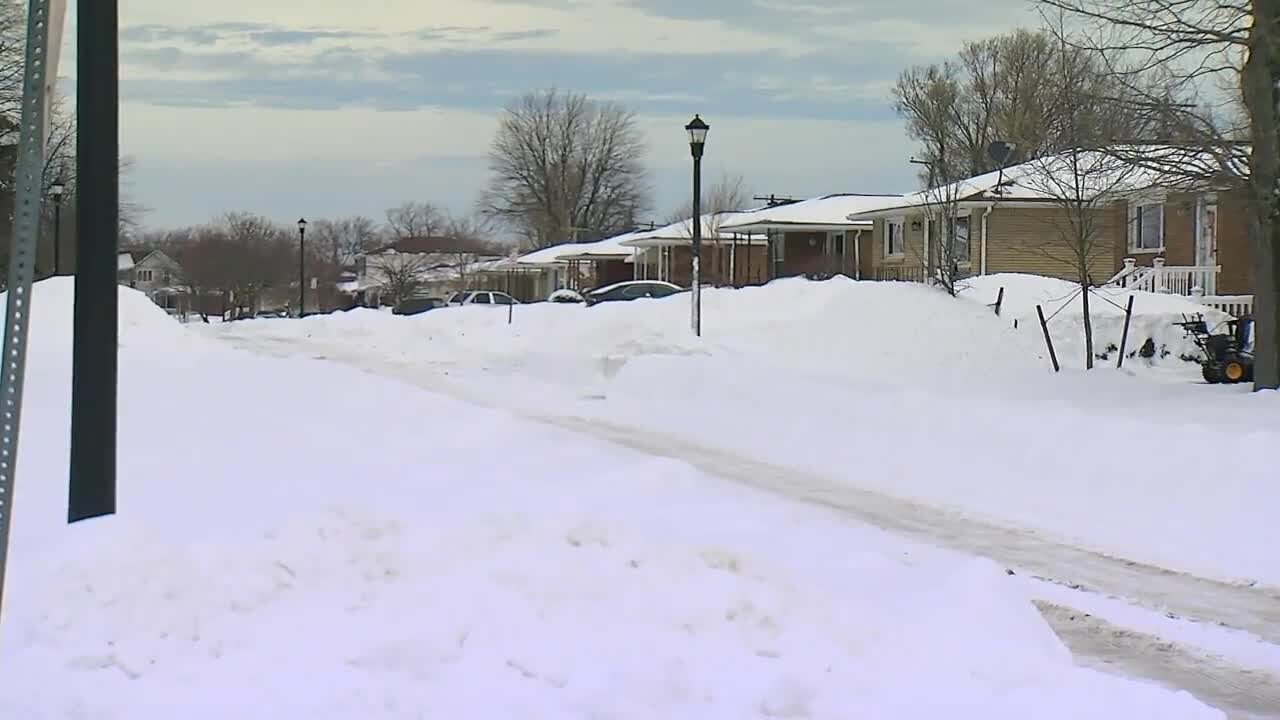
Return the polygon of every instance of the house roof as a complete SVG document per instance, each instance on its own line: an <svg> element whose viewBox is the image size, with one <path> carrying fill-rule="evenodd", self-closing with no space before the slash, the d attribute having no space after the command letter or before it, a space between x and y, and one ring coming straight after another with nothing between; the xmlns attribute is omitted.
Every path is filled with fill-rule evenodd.
<svg viewBox="0 0 1280 720"><path fill-rule="evenodd" d="M638 232L620 242L624 247L634 248L687 245L692 243L693 219L690 218L653 229ZM730 221L742 215L757 211L728 211L704 214L701 218L701 237L706 240L727 240L736 239L740 242L763 242L763 238L753 235L746 230L729 230L727 226Z"/></svg>
<svg viewBox="0 0 1280 720"><path fill-rule="evenodd" d="M562 251L555 258L560 261L591 260L630 259L636 252L635 248L622 244L626 241L648 231L632 231L590 243L580 243L560 246Z"/></svg>
<svg viewBox="0 0 1280 720"><path fill-rule="evenodd" d="M840 230L869 226L870 221L857 221L849 219L851 215L900 203L905 196L899 195L878 195L839 193L743 213L721 225L722 230L760 231L771 230Z"/></svg>
<svg viewBox="0 0 1280 720"><path fill-rule="evenodd" d="M1118 197L1156 188L1168 188L1203 183L1202 179L1224 174L1217 158L1201 150L1168 146L1118 146L1105 150L1074 150L1034 160L930 190L921 191L904 196L896 203L849 214L849 220L872 220L944 203L955 203L960 206L989 205L994 202L1039 205L1067 202L1093 202L1109 196Z"/></svg>

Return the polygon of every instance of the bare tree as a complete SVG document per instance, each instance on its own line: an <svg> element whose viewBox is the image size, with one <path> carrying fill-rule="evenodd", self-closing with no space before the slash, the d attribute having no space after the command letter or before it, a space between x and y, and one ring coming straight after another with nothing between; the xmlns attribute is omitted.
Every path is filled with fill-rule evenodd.
<svg viewBox="0 0 1280 720"><path fill-rule="evenodd" d="M484 213L506 224L532 249L554 245L580 234L582 240L611 236L632 227L649 205L649 187L643 161L645 145L633 113L618 104L595 102L584 95L549 90L527 93L506 108L490 151L490 180L479 204Z"/></svg>
<svg viewBox="0 0 1280 720"><path fill-rule="evenodd" d="M1250 204L1249 231L1254 274L1255 390L1280 388L1280 228L1275 187L1280 178L1280 143L1274 79L1280 76L1280 0L1037 0L1047 12L1066 14L1080 30L1064 39L1105 57L1107 75L1122 84L1127 96L1117 104L1136 116L1144 115L1173 137L1180 152L1165 152L1153 158L1139 151L1127 158L1141 167L1152 167L1168 177L1180 177L1191 187L1218 189L1245 188Z"/></svg>
<svg viewBox="0 0 1280 720"><path fill-rule="evenodd" d="M924 202L921 208L925 213L924 240L920 247L912 247L912 253L924 268L926 282L938 286L953 297L957 294L959 281L964 277L963 267L971 262L971 218L960 214L959 204L963 197L962 175L948 164L946 155L928 163L928 178L922 196Z"/></svg>
<svg viewBox="0 0 1280 720"><path fill-rule="evenodd" d="M391 251L369 256L368 260L371 272L375 275L382 289L384 296L395 306L412 297L425 285L429 272L433 269L430 256L426 254L403 253Z"/></svg>
<svg viewBox="0 0 1280 720"><path fill-rule="evenodd" d="M468 278L476 264L483 258L492 257L504 254L502 247L492 241L493 221L482 213L476 213L465 216L449 216L446 222L444 236L449 239L450 245L441 259L440 265L450 268L458 275L459 290L467 289Z"/></svg>
<svg viewBox="0 0 1280 720"><path fill-rule="evenodd" d="M407 202L386 211L388 235L397 240L437 236L444 229L445 215L437 208L429 203L421 202Z"/></svg>
<svg viewBox="0 0 1280 720"><path fill-rule="evenodd" d="M253 312L257 310L265 290L289 283L297 258L291 234L265 217L244 213L232 213L225 216L221 224L227 238L225 262L230 291L235 295L237 308Z"/></svg>
<svg viewBox="0 0 1280 720"><path fill-rule="evenodd" d="M721 266L722 254L721 226L732 217L730 213L746 209L753 195L747 188L745 177L740 174L723 173L714 183L703 189L700 201L700 210L703 215L703 230L713 252L709 269L716 282L732 283L732 279L727 276L727 269ZM680 223L681 233L690 238L693 230L692 201L690 200L668 216L666 223Z"/></svg>
<svg viewBox="0 0 1280 720"><path fill-rule="evenodd" d="M329 262L335 266L341 266L344 261L356 255L372 251L377 247L379 240L379 232L375 221L367 217L358 215L334 220L323 219L313 222L310 228L310 237L314 238L315 246L321 249Z"/></svg>
<svg viewBox="0 0 1280 720"><path fill-rule="evenodd" d="M1046 196L1059 210L1052 219L1045 222L1045 235L1039 249L1046 257L1071 268L1082 298L1086 369L1093 369L1095 356L1090 301L1095 269L1111 264L1113 250L1109 225L1111 205L1118 193L1131 189L1137 172L1134 166L1105 151L1077 148L1049 157L1037 159L1023 166L1019 183Z"/></svg>
<svg viewBox="0 0 1280 720"><path fill-rule="evenodd" d="M1019 155L1011 161L1031 159L1076 145L1081 139L1063 131L1058 119L1072 108L1068 102L1074 94L1061 92L1063 82L1094 85L1098 94L1123 96L1125 87L1103 72L1103 59L1092 50L1055 43L1051 34L1045 31L1017 30L1005 35L966 44L955 59L943 63L909 68L900 75L893 92L895 109L906 121L909 135L921 143L921 159L931 163L945 164L961 177L971 177L998 169L987 149L995 141L1015 143ZM1138 137L1147 131L1142 119L1113 104L1101 106L1094 141L1119 136ZM1068 77L1056 70L1063 66L1074 68Z"/></svg>

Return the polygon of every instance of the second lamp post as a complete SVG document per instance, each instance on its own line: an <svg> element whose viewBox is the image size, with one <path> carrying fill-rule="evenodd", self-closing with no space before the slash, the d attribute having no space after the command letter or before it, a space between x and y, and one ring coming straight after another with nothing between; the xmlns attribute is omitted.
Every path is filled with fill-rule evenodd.
<svg viewBox="0 0 1280 720"><path fill-rule="evenodd" d="M304 218L298 220L297 224L299 235L299 304L298 317L301 318L305 317L305 233L307 222Z"/></svg>
<svg viewBox="0 0 1280 720"><path fill-rule="evenodd" d="M695 335L700 337L701 319L701 253L702 241L701 196L701 162L703 155L709 126L696 114L694 119L686 126L693 160L693 181L691 250L692 258L691 280L692 328Z"/></svg>

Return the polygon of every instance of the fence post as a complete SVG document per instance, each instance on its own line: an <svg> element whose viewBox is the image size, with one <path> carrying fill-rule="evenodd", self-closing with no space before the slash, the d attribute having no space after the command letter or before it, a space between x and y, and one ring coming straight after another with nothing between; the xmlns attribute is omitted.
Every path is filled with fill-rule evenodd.
<svg viewBox="0 0 1280 720"><path fill-rule="evenodd" d="M1001 312L1002 303L1004 295L1004 286L999 289L998 295L994 307L994 311L996 316L1000 316Z"/></svg>
<svg viewBox="0 0 1280 720"><path fill-rule="evenodd" d="M1168 292L1167 285L1167 274L1165 268L1167 259L1158 257L1153 260L1153 289L1155 292L1162 293Z"/></svg>
<svg viewBox="0 0 1280 720"><path fill-rule="evenodd" d="M1134 296L1131 294L1128 298L1122 335L1119 351L1119 355L1117 365L1117 369L1122 368L1127 344L1127 337L1129 332L1134 301Z"/></svg>
<svg viewBox="0 0 1280 720"><path fill-rule="evenodd" d="M1060 372L1060 367L1045 318L1041 305L1036 306L1038 316L1040 321L1048 349L1055 372Z"/></svg>

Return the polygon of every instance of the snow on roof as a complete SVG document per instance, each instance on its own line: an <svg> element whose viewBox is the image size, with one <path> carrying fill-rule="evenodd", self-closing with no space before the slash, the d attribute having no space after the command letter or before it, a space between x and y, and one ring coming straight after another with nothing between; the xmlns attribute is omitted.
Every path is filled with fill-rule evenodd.
<svg viewBox="0 0 1280 720"><path fill-rule="evenodd" d="M688 244L692 241L693 219L689 218L650 230L640 231L621 241L622 245L630 248ZM727 230L727 223L731 220L753 211L725 211L714 213L709 213L702 216L702 238L708 240L727 240L736 239L740 242L763 241L762 236L753 237L745 230Z"/></svg>
<svg viewBox="0 0 1280 720"><path fill-rule="evenodd" d="M633 231L590 243L584 243L562 246L562 253L556 256L559 261L578 260L586 260L629 259L635 254L635 247L622 244L627 241L650 231Z"/></svg>
<svg viewBox="0 0 1280 720"><path fill-rule="evenodd" d="M950 202L963 203L1021 202L1028 203L1063 202L1078 198L1084 202L1162 187L1177 187L1196 183L1216 176L1239 175L1239 166L1233 159L1231 171L1225 172L1217 157L1205 151L1172 146L1118 146L1105 150L1076 150L1041 158L930 190L921 191L901 197L901 202L849 214L850 220L870 220L902 211Z"/></svg>
<svg viewBox="0 0 1280 720"><path fill-rule="evenodd" d="M850 215L899 204L903 201L904 195L874 195L842 193L828 195L788 204L765 208L743 214L722 224L722 229L757 230L796 229L806 228L817 229L839 229L868 225L870 221L856 221L848 219Z"/></svg>
<svg viewBox="0 0 1280 720"><path fill-rule="evenodd" d="M562 263L557 258L571 247L578 247L586 244L569 243L538 249L509 260L510 264L533 266L553 265Z"/></svg>

